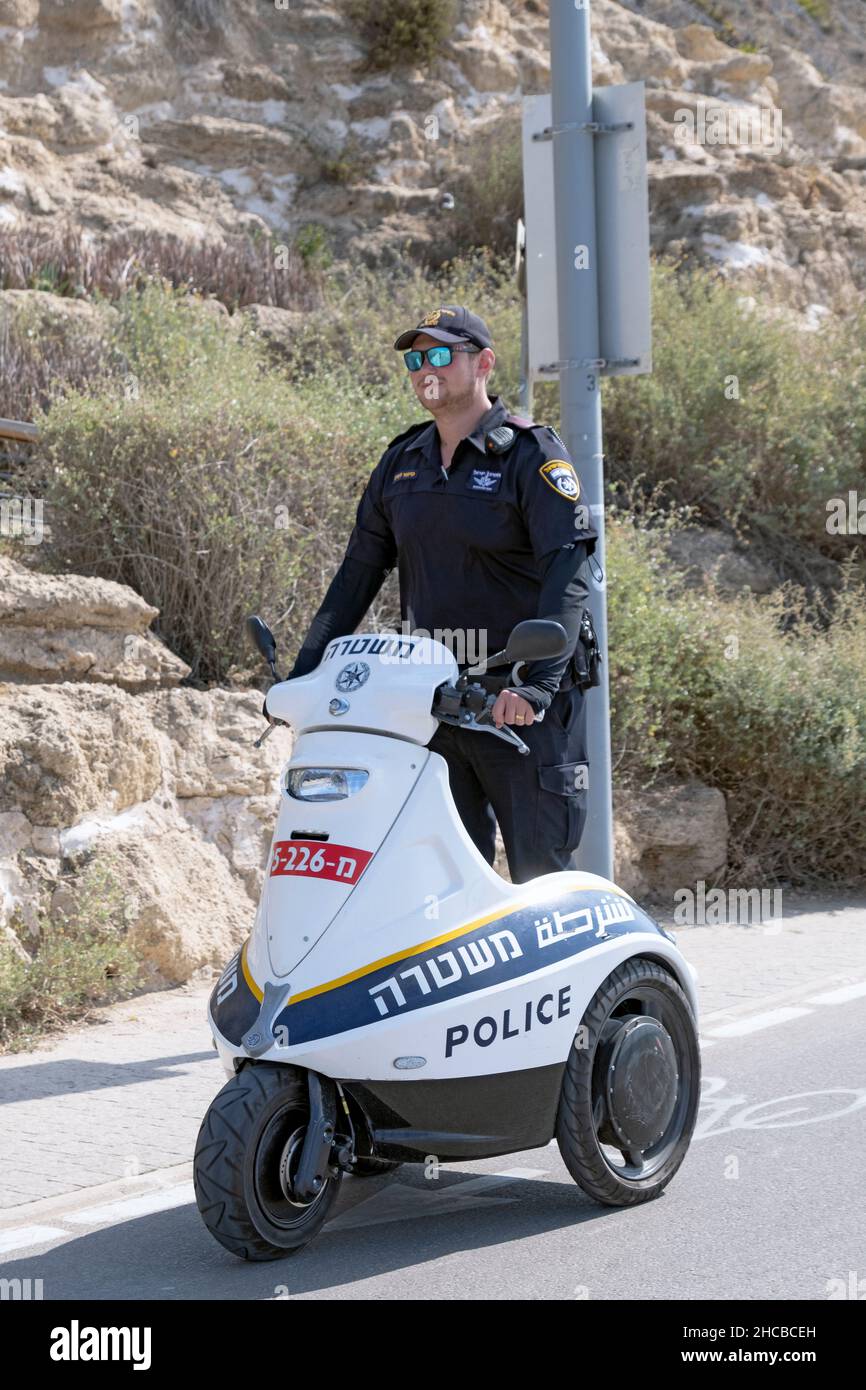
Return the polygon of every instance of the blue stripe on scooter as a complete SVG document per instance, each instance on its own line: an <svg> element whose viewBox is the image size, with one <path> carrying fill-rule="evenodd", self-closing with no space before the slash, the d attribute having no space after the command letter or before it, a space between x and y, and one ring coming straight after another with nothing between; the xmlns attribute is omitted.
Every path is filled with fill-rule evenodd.
<svg viewBox="0 0 866 1390"><path fill-rule="evenodd" d="M288 1030L286 1044L290 1047L338 1034L464 996L522 976L591 948L600 942L636 932L661 934L661 929L630 899L604 891L583 891L578 908L573 908L574 894L555 907L535 904L483 925L444 948L425 949L311 996L289 1002L275 1020L275 1028L282 1026Z"/></svg>
<svg viewBox="0 0 866 1390"><path fill-rule="evenodd" d="M222 1036L230 1043L239 1046L243 1036L252 1026L260 1013L261 1001L253 992L249 985L245 943L243 948L233 960L236 964L231 976L235 982L234 987L220 1004L218 998L226 976L230 972L231 962L217 982L210 997L210 1010L213 1020Z"/></svg>

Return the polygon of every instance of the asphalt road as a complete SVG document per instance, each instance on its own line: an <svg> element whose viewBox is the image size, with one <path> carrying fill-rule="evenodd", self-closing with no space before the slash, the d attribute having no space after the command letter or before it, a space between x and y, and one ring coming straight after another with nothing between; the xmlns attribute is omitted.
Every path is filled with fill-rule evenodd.
<svg viewBox="0 0 866 1390"><path fill-rule="evenodd" d="M215 1243L198 1217L186 1167L163 1172L158 1192L94 1208L92 1197L71 1197L29 1232L19 1230L2 1268L3 1278L41 1279L44 1299L95 1300L273 1299L484 1300L750 1299L819 1300L866 1295L866 1204L863 1197L863 1158L866 1153L866 995L861 988L822 998L810 1009L789 1009L759 1031L717 1036L703 1050L704 1096L695 1137L681 1170L659 1199L634 1209L605 1209L592 1203L571 1180L554 1145L503 1158L443 1167L437 1181L426 1180L421 1167L406 1166L386 1179L345 1179L335 1213L315 1243L297 1255L269 1264L242 1263Z"/></svg>

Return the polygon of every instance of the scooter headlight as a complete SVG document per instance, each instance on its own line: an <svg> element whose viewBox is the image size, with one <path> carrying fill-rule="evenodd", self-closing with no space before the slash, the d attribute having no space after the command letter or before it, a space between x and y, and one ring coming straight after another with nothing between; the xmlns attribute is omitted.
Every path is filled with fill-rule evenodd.
<svg viewBox="0 0 866 1390"><path fill-rule="evenodd" d="M313 768L293 768L288 770L285 783L286 789L293 798L310 802L329 801L346 798L361 789L367 783L369 773L359 769L311 767Z"/></svg>

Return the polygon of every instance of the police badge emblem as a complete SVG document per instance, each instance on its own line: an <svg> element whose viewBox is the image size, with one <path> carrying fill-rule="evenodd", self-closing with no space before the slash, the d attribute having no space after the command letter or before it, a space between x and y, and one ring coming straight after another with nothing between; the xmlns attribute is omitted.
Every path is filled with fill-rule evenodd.
<svg viewBox="0 0 866 1390"><path fill-rule="evenodd" d="M544 463L539 470L546 483L567 500L574 502L580 496L580 485L579 480L572 464L568 461L553 459Z"/></svg>
<svg viewBox="0 0 866 1390"><path fill-rule="evenodd" d="M441 316L444 314L454 318L455 314L454 311L448 309L440 308L429 313L420 323L418 327L432 327L437 325Z"/></svg>
<svg viewBox="0 0 866 1390"><path fill-rule="evenodd" d="M490 493L498 490L501 482L502 475L500 471L473 469L469 486L470 490Z"/></svg>

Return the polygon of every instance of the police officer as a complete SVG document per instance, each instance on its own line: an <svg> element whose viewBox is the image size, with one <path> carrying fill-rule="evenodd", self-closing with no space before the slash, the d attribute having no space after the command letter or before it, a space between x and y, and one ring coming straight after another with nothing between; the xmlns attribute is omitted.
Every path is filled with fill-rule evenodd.
<svg viewBox="0 0 866 1390"><path fill-rule="evenodd" d="M466 830L489 864L494 861L496 820L500 827L513 883L569 866L585 825L588 771L584 694L574 682L574 653L588 588L578 574L598 539L580 495L580 484L564 444L553 429L510 415L499 397L488 395L488 380L496 360L485 321L462 306L440 306L397 338L418 400L434 419L416 424L390 442L366 485L343 561L308 632L289 678L305 674L316 667L330 639L354 632L396 562L404 629L420 628L454 648L452 635L480 634L486 656L504 648L513 626L526 618L552 618L563 624L570 640L566 655L523 665L516 683L498 693L491 715L496 726L513 725L531 751L523 756L507 741L442 723L428 745L447 761L451 791Z"/></svg>

